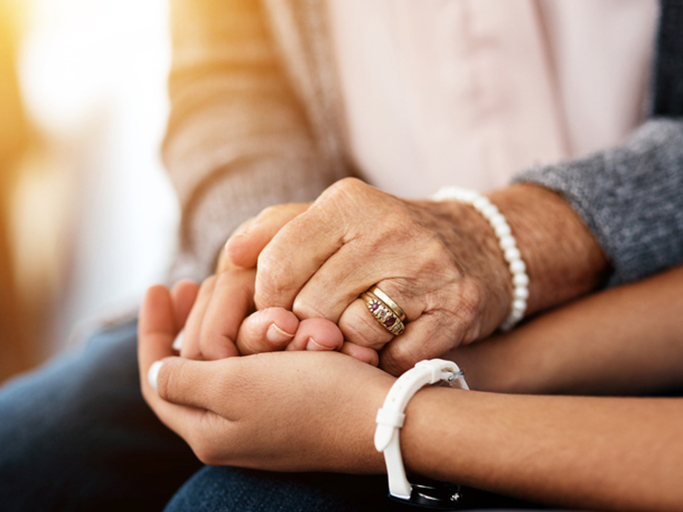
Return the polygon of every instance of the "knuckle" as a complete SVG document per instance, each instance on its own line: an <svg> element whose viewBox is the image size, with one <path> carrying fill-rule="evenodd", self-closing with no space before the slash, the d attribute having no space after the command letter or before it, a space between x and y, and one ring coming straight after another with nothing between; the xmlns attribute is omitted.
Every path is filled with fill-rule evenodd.
<svg viewBox="0 0 683 512"><path fill-rule="evenodd" d="M426 238L422 251L425 256L427 260L439 262L443 260L446 252L446 247L442 239L438 235L430 233Z"/></svg>
<svg viewBox="0 0 683 512"><path fill-rule="evenodd" d="M484 299L485 293L481 285L475 281L469 280L462 285L460 292L459 308L466 316L466 318L471 318L479 314L483 310L485 301Z"/></svg>
<svg viewBox="0 0 683 512"><path fill-rule="evenodd" d="M408 244L412 245L419 241L421 237L421 228L413 224L404 214L400 209L393 208L389 207L380 211L367 209L362 210L363 222L367 225L373 228L367 232L370 236L365 241L370 244L373 251L379 251L384 254L393 246L404 246ZM379 215L381 222L375 222Z"/></svg>
<svg viewBox="0 0 683 512"><path fill-rule="evenodd" d="M348 177L339 180L329 187L328 191L332 193L337 193L352 194L356 191L361 190L369 186L357 178Z"/></svg>
<svg viewBox="0 0 683 512"><path fill-rule="evenodd" d="M444 277L449 281L460 278L460 272L458 268L454 263L453 256L442 239L437 234L431 234L424 243L420 253L423 255L423 264L429 267L428 270L435 272Z"/></svg>
<svg viewBox="0 0 683 512"><path fill-rule="evenodd" d="M344 335L344 338L358 345L378 350L382 348L391 338L391 334L378 325L376 320L369 315L359 316L349 319L342 318L339 324L340 329Z"/></svg>
<svg viewBox="0 0 683 512"><path fill-rule="evenodd" d="M294 301L292 308L292 312L301 320L311 318L325 318L329 319L325 311L321 308L312 303L304 297L297 296Z"/></svg>
<svg viewBox="0 0 683 512"><path fill-rule="evenodd" d="M372 188L357 178L343 178L333 184L324 191L316 202L318 206L333 206L342 212L346 211L345 206L356 203L359 197L366 194Z"/></svg>
<svg viewBox="0 0 683 512"><path fill-rule="evenodd" d="M460 338L463 344L478 338L481 330L480 320L484 314L486 306L486 293L482 285L472 280L467 280L460 283L456 290L444 298L445 308L451 324L456 331L460 333Z"/></svg>
<svg viewBox="0 0 683 512"><path fill-rule="evenodd" d="M256 304L259 309L279 306L286 307L290 306L284 302L284 298L290 291L291 286L287 278L290 273L290 267L289 263L286 259L275 257L267 247L258 257L258 270L256 279L254 299Z"/></svg>
<svg viewBox="0 0 683 512"><path fill-rule="evenodd" d="M386 232L391 235L396 234L402 238L415 239L419 239L422 229L411 222L402 211L393 209L387 212L383 217L383 227Z"/></svg>
<svg viewBox="0 0 683 512"><path fill-rule="evenodd" d="M163 364L157 378L157 391L160 397L165 400L176 400L180 398L179 394L181 389L178 383L181 379L183 363L182 359L176 359L171 362L167 361Z"/></svg>
<svg viewBox="0 0 683 512"><path fill-rule="evenodd" d="M282 269L282 262L272 254L273 251L269 248L265 248L258 257L258 273L261 275L268 275L269 278L278 277L278 275Z"/></svg>

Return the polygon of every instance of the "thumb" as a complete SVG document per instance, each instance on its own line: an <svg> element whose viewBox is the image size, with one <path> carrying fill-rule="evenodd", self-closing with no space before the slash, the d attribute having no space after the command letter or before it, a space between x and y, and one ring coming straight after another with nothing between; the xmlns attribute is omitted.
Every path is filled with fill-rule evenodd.
<svg viewBox="0 0 683 512"><path fill-rule="evenodd" d="M200 361L187 359L180 357L167 357L152 364L148 372L148 381L151 387L156 390L160 398L167 402L216 412L221 400L225 396L224 387L222 383L221 374L225 374L225 368L221 368L230 360L212 361Z"/></svg>
<svg viewBox="0 0 683 512"><path fill-rule="evenodd" d="M238 267L247 268L256 267L259 255L263 249L281 229L285 225L300 214L307 210L310 205L309 203L290 203L270 207L265 209L255 218L245 225L229 239L224 248L224 255L220 255L224 265L232 264Z"/></svg>

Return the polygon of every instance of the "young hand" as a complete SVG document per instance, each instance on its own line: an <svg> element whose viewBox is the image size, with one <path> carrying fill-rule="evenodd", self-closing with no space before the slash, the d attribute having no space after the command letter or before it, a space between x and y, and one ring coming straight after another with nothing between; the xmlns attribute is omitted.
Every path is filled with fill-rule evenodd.
<svg viewBox="0 0 683 512"><path fill-rule="evenodd" d="M201 460L208 464L227 464L274 470L321 470L355 472L383 472L383 457L373 449L374 418L394 380L391 376L371 366L334 352L291 352L269 353L210 361L195 361L173 356L172 343L188 311L165 287L157 286L149 289L141 311L139 329L139 367L143 397L164 423L186 440ZM162 361L160 369L158 363L150 373L153 362ZM150 385L150 375L159 392Z"/></svg>
<svg viewBox="0 0 683 512"><path fill-rule="evenodd" d="M251 269L229 268L204 281L200 287L194 283L186 282L179 287L184 293L185 303L193 304L186 322L180 328L184 326L180 351L182 357L193 359L215 360L233 356L281 350L341 351L357 359L374 365L378 365L378 356L374 350L345 343L341 332L335 324L326 319L314 318L299 321L295 314L282 308L270 308L254 312L253 292L255 271Z"/></svg>

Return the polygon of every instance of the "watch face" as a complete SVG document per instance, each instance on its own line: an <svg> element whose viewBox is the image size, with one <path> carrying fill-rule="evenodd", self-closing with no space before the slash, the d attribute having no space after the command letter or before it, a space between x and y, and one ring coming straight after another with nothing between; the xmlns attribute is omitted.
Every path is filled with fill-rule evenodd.
<svg viewBox="0 0 683 512"><path fill-rule="evenodd" d="M409 499L404 499L389 495L393 500L423 508L442 510L461 510L460 502L462 500L461 485L436 482L430 485L420 484L412 484L412 491Z"/></svg>

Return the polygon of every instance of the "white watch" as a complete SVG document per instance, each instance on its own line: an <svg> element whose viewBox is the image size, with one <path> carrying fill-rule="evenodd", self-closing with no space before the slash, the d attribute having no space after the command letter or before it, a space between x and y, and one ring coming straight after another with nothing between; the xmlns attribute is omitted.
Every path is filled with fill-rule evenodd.
<svg viewBox="0 0 683 512"><path fill-rule="evenodd" d="M407 479L401 455L399 436L399 430L403 425L405 417L404 411L411 398L425 385L445 381L452 387L459 387L465 390L469 389L462 372L455 362L437 359L421 361L398 378L388 393L383 405L378 411L376 419L377 425L374 440L376 449L384 454L388 476L389 491L391 496L400 500L411 501L411 497L414 493L414 487ZM458 499L453 496L450 500L454 501Z"/></svg>

